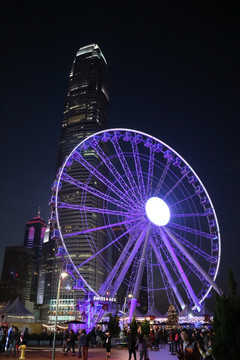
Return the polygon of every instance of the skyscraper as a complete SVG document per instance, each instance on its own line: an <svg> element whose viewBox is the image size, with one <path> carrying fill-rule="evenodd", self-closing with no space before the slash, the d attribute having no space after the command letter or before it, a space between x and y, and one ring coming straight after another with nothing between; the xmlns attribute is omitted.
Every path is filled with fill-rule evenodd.
<svg viewBox="0 0 240 360"><path fill-rule="evenodd" d="M5 252L4 257L2 273L0 285L0 297L1 301L7 301L9 300L14 301L18 295L22 301L30 300L31 293L32 279L33 269L34 255L34 251L23 246L11 246L5 248Z"/></svg>
<svg viewBox="0 0 240 360"><path fill-rule="evenodd" d="M32 275L32 280L31 293L30 300L36 304L37 300L37 293L39 273L40 264L42 249L43 241L46 229L46 224L40 216L40 211L39 209L37 217L32 218L29 222L26 223L25 232L24 243L24 247L33 250L34 254L33 268Z"/></svg>
<svg viewBox="0 0 240 360"><path fill-rule="evenodd" d="M93 44L80 48L76 55L71 69L67 91L67 95L60 134L57 159L57 171L62 164L64 160L79 143L88 136L98 131L108 127L109 117L109 105L107 64L103 54L98 45ZM86 239L80 236L76 236L68 239L67 247L70 256L79 258L79 263L83 261L90 249ZM70 211L66 212L64 208L59 211L62 233L72 233L80 228L80 221L79 214L75 211ZM102 280L103 272L96 261L95 264L87 265L82 270L85 278L93 287L97 286ZM61 191L62 201L69 203L73 202L76 204L81 195L81 190L77 191L75 187L68 183L64 183ZM61 268L60 259L54 257L52 267L51 294L52 298L56 297L56 288L58 272L57 269ZM77 180L83 180L86 175L84 171L79 172L72 166L68 173ZM98 161L89 150L85 155L94 166L97 166ZM93 217L88 213L88 224L96 226L100 221L98 217ZM64 295L73 297L78 298L80 292L76 291ZM100 204L94 204L94 199L89 199L93 207ZM98 185L96 181L90 185L96 188ZM98 239L98 241L104 241L104 239ZM44 301L48 300L45 295ZM45 288L50 285L46 283Z"/></svg>
<svg viewBox="0 0 240 360"><path fill-rule="evenodd" d="M65 157L70 154L74 147L82 140L93 133L108 127L109 117L109 96L107 68L107 64L103 54L98 45L92 44L79 49L73 63L69 78L65 108L63 115L62 127L60 131L60 135L57 160L57 169L61 166Z"/></svg>

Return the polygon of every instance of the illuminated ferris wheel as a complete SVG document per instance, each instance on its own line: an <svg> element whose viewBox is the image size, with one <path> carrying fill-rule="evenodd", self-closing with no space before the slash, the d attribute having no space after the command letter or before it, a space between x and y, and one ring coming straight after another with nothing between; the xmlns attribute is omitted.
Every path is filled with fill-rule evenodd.
<svg viewBox="0 0 240 360"><path fill-rule="evenodd" d="M187 303L194 309L200 310L205 298L209 296L212 288L221 293L215 282L220 264L221 244L218 222L212 202L202 182L187 162L174 150L157 138L139 131L119 128L100 131L83 140L68 156L59 171L53 190L52 203L56 217L56 230L59 244L64 250L79 282L99 297L105 296L116 297L122 288L125 296L132 294L130 318L133 314L140 294L148 300L148 310L164 298L180 311ZM86 276L86 269L97 265L101 273L101 278L98 283L91 283ZM78 255L74 255L73 239L80 239L75 245L79 243ZM72 218L77 219L78 228L70 225ZM63 226L63 220L69 215L69 226ZM71 188L73 196L66 196L66 191Z"/></svg>

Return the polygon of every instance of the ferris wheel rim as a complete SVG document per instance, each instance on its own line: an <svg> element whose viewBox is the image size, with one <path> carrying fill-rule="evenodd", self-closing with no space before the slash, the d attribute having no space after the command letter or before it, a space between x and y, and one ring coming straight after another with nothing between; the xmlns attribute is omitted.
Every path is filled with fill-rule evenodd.
<svg viewBox="0 0 240 360"><path fill-rule="evenodd" d="M138 130L136 130L125 128L109 128L111 129L102 130L90 135L84 139L77 145L74 148L64 161L62 166L60 169L57 180L57 186L55 202L55 206L57 225L60 230L60 224L59 219L58 208L57 204L58 204L57 196L60 190L59 186L63 170L66 166L67 161L72 157L77 148L81 147L82 144L90 139L95 136L101 135L105 133L112 132L130 132L139 134L145 137L150 138L159 143L159 142L168 149L172 151L175 155L183 161L194 175L203 189L207 197L211 207L216 224L217 233L218 239L219 250L218 251L218 257L215 273L213 277L214 282L217 276L220 264L221 254L221 240L219 226L217 216L211 199L204 185L199 177L186 160L176 151L171 147L161 140L153 136ZM75 270L83 280L90 290L97 295L100 295L93 289L89 285L81 275L79 271L69 255L69 261L70 260ZM63 238L61 230L60 232L60 236L64 247L68 255L68 251ZM209 286L208 290L204 297L199 301L201 303L207 296L211 290L213 286Z"/></svg>

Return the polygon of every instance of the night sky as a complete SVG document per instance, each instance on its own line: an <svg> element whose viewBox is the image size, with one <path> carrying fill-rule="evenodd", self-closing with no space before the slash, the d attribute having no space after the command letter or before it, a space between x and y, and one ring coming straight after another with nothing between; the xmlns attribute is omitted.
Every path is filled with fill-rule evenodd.
<svg viewBox="0 0 240 360"><path fill-rule="evenodd" d="M240 6L227 3L221 8L220 2L207 2L207 7L200 1L145 2L141 5L139 1L120 2L88 1L54 1L16 1L2 0L0 9L1 43L1 106L0 110L1 126L0 152L1 156L0 201L1 214L0 241L1 246L0 273L5 246L23 244L25 223L37 214L38 207L41 206L41 216L47 221L49 210L48 202L55 173L58 138L61 125L69 73L76 53L79 48L92 43L98 44L107 60L110 80L110 127L126 127L142 131L159 138L179 153L194 169L204 184L212 200L218 217L222 239L222 257L219 276L217 282L224 292L228 292L227 271L232 268L240 288L239 242L240 205L239 92L240 35L239 22Z"/></svg>

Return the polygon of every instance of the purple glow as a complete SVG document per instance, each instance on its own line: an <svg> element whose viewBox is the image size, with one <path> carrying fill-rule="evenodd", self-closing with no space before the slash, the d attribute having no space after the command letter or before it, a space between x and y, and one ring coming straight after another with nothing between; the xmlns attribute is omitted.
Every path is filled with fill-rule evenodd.
<svg viewBox="0 0 240 360"><path fill-rule="evenodd" d="M81 142L71 153L64 163L59 173L52 195L55 200L52 204L56 217L56 222L62 244L73 264L76 277L82 277L82 266L94 259L99 262L106 272L106 276L99 289L89 289L102 297L107 291L111 292L111 296L115 296L122 283L126 285L128 292L133 294L134 283L139 273L144 236L149 220L158 226L167 226L181 244L197 258L196 253L204 260L205 273L212 278L216 277L219 267L221 247L217 218L209 196L201 181L187 162L169 146L157 139L141 132L127 129L109 129L90 136ZM166 292L169 300L180 305L194 301L195 306L199 307L209 289L196 269L191 269L196 260L186 256L183 248L174 244L165 233L166 240L159 232L159 228L153 226L149 244L150 251L156 254L153 258L147 254L145 267L150 271L153 279L149 289L144 285L139 285L143 291L150 291L154 298L154 291L160 289ZM79 261L79 257L69 256L68 249L72 256L71 237L79 237L79 246L85 234L85 242L89 250L89 256ZM65 228L61 218L61 213L68 214L79 218L79 226L69 226L69 233L62 234L61 229ZM149 200L155 197L163 203L165 208L161 214L161 205L153 210ZM76 178L70 167L79 167L84 170L84 177ZM63 196L66 188L75 189L76 196L68 200ZM111 264L107 262L104 251L109 251L118 253ZM190 272L193 277L195 294L188 278ZM217 233L217 241L213 244L211 240ZM97 159L95 164L87 159ZM201 189L201 193L195 192L196 188ZM90 220L100 219L99 223ZM161 280L161 285L156 284Z"/></svg>

